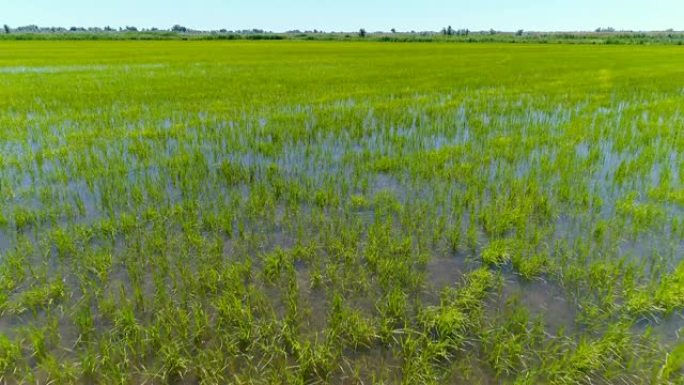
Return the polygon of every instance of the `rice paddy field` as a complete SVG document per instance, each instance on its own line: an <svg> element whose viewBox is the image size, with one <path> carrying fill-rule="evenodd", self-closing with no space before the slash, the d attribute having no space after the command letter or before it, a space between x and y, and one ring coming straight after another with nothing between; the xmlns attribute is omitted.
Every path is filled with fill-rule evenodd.
<svg viewBox="0 0 684 385"><path fill-rule="evenodd" d="M0 41L0 384L682 384L684 343L679 334L684 322L684 50L676 46L648 46L261 41L27 41Z"/></svg>

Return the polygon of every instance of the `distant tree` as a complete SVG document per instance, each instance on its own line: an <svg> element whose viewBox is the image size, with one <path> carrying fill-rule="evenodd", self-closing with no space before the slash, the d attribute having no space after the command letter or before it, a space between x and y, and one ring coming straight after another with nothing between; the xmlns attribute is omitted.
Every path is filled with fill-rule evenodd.
<svg viewBox="0 0 684 385"><path fill-rule="evenodd" d="M365 29L363 28L361 28L358 33L359 37L364 38L366 37L367 33Z"/></svg>
<svg viewBox="0 0 684 385"><path fill-rule="evenodd" d="M9 34L11 30L10 31L10 27L6 24L4 24L4 30L6 34Z"/></svg>
<svg viewBox="0 0 684 385"><path fill-rule="evenodd" d="M29 32L31 33L40 32L40 28L36 25L31 24L33 25L20 26L15 29L15 31L20 32Z"/></svg>
<svg viewBox="0 0 684 385"><path fill-rule="evenodd" d="M516 36L522 36L524 32L524 30L523 29L519 29L518 31L517 29Z"/></svg>
<svg viewBox="0 0 684 385"><path fill-rule="evenodd" d="M176 32L184 33L187 32L187 28L181 25L177 24L171 28L171 31Z"/></svg>
<svg viewBox="0 0 684 385"><path fill-rule="evenodd" d="M443 35L450 36L454 34L454 32L453 28L449 25L448 27L442 29L441 32Z"/></svg>
<svg viewBox="0 0 684 385"><path fill-rule="evenodd" d="M489 30L489 34L492 35L498 34L497 33L497 31L492 28L492 29Z"/></svg>
<svg viewBox="0 0 684 385"><path fill-rule="evenodd" d="M392 32L393 34L397 32L395 28L392 28L391 30L391 34Z"/></svg>
<svg viewBox="0 0 684 385"><path fill-rule="evenodd" d="M125 29L126 31L133 32L137 32L138 30L138 28L134 26L126 26Z"/></svg>
<svg viewBox="0 0 684 385"><path fill-rule="evenodd" d="M115 31L115 29L110 26L105 26L104 29L104 31L111 32Z"/></svg>

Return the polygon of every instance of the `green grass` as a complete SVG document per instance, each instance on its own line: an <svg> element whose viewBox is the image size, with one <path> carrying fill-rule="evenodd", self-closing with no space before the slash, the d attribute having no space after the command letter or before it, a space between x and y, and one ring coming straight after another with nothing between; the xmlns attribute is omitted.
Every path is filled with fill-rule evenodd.
<svg viewBox="0 0 684 385"><path fill-rule="evenodd" d="M78 383L427 384L673 384L682 382L683 241L684 131L681 102L684 92L684 57L675 46L460 44L392 44L375 42L263 41L1 41L0 54L0 383Z"/></svg>

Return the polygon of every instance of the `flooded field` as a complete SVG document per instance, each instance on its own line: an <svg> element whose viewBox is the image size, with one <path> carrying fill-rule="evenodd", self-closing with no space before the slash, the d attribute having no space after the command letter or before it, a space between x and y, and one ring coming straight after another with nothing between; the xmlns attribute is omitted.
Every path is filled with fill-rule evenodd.
<svg viewBox="0 0 684 385"><path fill-rule="evenodd" d="M0 42L0 382L75 384L243 384L666 384L682 382L684 283L684 58L679 47L500 44L424 44L324 42Z"/></svg>

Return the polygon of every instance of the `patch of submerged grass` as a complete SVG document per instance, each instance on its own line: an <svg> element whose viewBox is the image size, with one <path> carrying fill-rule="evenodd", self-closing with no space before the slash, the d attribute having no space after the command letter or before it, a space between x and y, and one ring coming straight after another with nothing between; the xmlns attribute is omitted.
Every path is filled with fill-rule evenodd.
<svg viewBox="0 0 684 385"><path fill-rule="evenodd" d="M419 317L419 322L422 326L435 340L452 349L459 349L466 339L473 328L477 326L483 310L483 301L489 290L493 288L496 283L495 274L485 269L479 269L468 274L464 279L463 286L459 289L449 288L442 292L439 306L427 307Z"/></svg>

